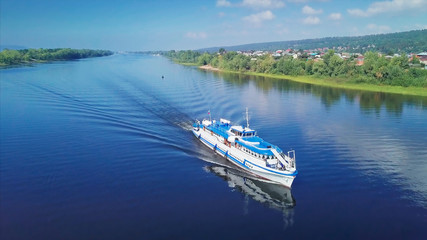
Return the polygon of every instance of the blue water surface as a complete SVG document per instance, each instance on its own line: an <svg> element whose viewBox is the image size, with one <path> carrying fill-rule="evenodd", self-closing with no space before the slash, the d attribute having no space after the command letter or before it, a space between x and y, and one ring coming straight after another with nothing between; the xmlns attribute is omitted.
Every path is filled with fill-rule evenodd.
<svg viewBox="0 0 427 240"><path fill-rule="evenodd" d="M363 239L424 239L427 235L427 118L427 98L401 95L336 89L267 78L205 71L192 67L177 65L164 58L145 55L124 54L76 61L58 62L0 70L0 239ZM199 142L191 133L192 120L205 118L209 109L213 118L226 118L243 125L245 107L249 108L251 125L261 137L285 150L296 149L298 173L291 190L259 181L236 169Z"/></svg>

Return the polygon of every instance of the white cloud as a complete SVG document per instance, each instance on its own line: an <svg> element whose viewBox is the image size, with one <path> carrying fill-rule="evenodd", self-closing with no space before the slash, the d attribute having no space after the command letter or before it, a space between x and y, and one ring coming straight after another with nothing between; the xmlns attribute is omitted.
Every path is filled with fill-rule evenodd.
<svg viewBox="0 0 427 240"><path fill-rule="evenodd" d="M384 25L368 24L366 27L368 30L374 33L383 33L391 31L391 28L388 26Z"/></svg>
<svg viewBox="0 0 427 240"><path fill-rule="evenodd" d="M342 19L342 17L341 13L331 13L329 16L330 19L334 20L338 20Z"/></svg>
<svg viewBox="0 0 427 240"><path fill-rule="evenodd" d="M347 11L350 15L357 16L368 16L367 13L366 14L363 10L359 9L348 9Z"/></svg>
<svg viewBox="0 0 427 240"><path fill-rule="evenodd" d="M220 18L224 17L226 14L223 12L219 12L218 15Z"/></svg>
<svg viewBox="0 0 427 240"><path fill-rule="evenodd" d="M255 14L250 15L243 18L243 20L247 21L248 22L252 23L258 26L264 21L267 20L271 20L275 17L273 13L272 12L268 10L269 11L266 11Z"/></svg>
<svg viewBox="0 0 427 240"><path fill-rule="evenodd" d="M283 1L279 0L243 0L241 4L240 5L244 7L256 8L257 9L262 8L266 9L267 8L271 9L276 8L281 8L285 6L285 4Z"/></svg>
<svg viewBox="0 0 427 240"><path fill-rule="evenodd" d="M283 0L243 0L239 3L231 3L230 1L224 0L217 0L216 5L218 7L243 7L257 9L272 9L281 8L285 6L285 4Z"/></svg>
<svg viewBox="0 0 427 240"><path fill-rule="evenodd" d="M299 3L315 2L327 2L330 0L288 0L288 2Z"/></svg>
<svg viewBox="0 0 427 240"><path fill-rule="evenodd" d="M185 36L185 37L193 39L205 39L207 36L208 35L204 32L187 32Z"/></svg>
<svg viewBox="0 0 427 240"><path fill-rule="evenodd" d="M320 19L317 17L311 16L309 16L303 20L303 22L304 24L315 25L320 23Z"/></svg>
<svg viewBox="0 0 427 240"><path fill-rule="evenodd" d="M307 5L305 5L302 9L302 11L303 13L309 15L320 14L324 11L321 9L317 10Z"/></svg>
<svg viewBox="0 0 427 240"><path fill-rule="evenodd" d="M216 5L216 6L221 7L227 7L231 6L231 2L230 2L226 0L217 0Z"/></svg>
<svg viewBox="0 0 427 240"><path fill-rule="evenodd" d="M415 9L426 9L427 5L427 0L393 0L389 1L373 2L366 10L356 9L347 9L348 13L355 16L363 17L367 17L378 14L389 12L397 12Z"/></svg>

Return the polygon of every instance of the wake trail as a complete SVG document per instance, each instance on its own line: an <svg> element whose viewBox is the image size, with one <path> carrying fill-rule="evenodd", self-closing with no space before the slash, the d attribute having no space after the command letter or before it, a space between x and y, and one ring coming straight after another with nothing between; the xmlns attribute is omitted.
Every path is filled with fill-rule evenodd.
<svg viewBox="0 0 427 240"><path fill-rule="evenodd" d="M176 107L169 103L152 93L149 88L143 88L139 86L133 82L125 78L122 78L122 83L125 82L132 88L137 90L137 92L131 91L126 91L122 93L121 97L126 99L143 108L157 117L162 120L178 127L189 132L192 128L193 120L194 119L187 114L181 111Z"/></svg>

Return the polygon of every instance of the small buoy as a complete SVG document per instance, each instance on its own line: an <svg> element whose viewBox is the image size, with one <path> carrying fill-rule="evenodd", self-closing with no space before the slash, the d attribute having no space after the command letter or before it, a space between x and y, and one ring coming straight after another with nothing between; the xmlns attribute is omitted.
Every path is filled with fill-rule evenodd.
<svg viewBox="0 0 427 240"><path fill-rule="evenodd" d="M164 76L162 74L162 79L164 79Z"/></svg>

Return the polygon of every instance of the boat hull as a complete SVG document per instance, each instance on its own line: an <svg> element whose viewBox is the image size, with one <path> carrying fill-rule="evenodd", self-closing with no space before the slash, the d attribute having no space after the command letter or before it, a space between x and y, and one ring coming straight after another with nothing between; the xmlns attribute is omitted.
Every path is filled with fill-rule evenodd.
<svg viewBox="0 0 427 240"><path fill-rule="evenodd" d="M259 179L264 181L282 185L286 187L291 188L293 182L297 174L297 171L289 172L291 171L281 171L273 169L270 169L264 165L264 166L247 155L238 149L229 145L227 145L216 136L209 133L201 128L193 128L192 132L202 143L219 154L238 167L257 177Z"/></svg>

